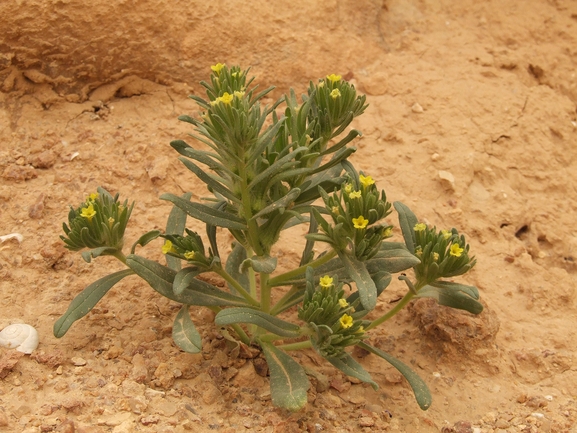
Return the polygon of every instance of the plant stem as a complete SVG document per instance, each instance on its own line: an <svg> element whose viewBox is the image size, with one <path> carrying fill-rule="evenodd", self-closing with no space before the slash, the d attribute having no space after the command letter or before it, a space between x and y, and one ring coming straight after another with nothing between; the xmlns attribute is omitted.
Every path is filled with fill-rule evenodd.
<svg viewBox="0 0 577 433"><path fill-rule="evenodd" d="M281 312L285 309L285 303L297 292L302 289L296 286L292 286L290 290L274 305L270 311L271 315L275 316Z"/></svg>
<svg viewBox="0 0 577 433"><path fill-rule="evenodd" d="M287 351L296 350L301 350L305 349L312 348L312 344L310 340L306 340L301 342L293 343L282 345L277 346L277 348Z"/></svg>
<svg viewBox="0 0 577 433"><path fill-rule="evenodd" d="M259 302L248 293L226 270L221 267L216 267L212 270L216 273L223 278L229 283L252 305L256 307L260 306Z"/></svg>
<svg viewBox="0 0 577 433"><path fill-rule="evenodd" d="M271 287L283 285L284 282L289 281L294 278L304 275L306 272L307 267L316 268L326 263L336 256L337 254L333 249L331 251L316 259L300 267L286 273L282 274L270 279L268 283Z"/></svg>
<svg viewBox="0 0 577 433"><path fill-rule="evenodd" d="M396 314L416 295L409 291L398 303L396 306L384 315L377 319L371 322L371 324L365 328L365 332L377 326L393 317Z"/></svg>
<svg viewBox="0 0 577 433"><path fill-rule="evenodd" d="M124 264L126 265L126 257L121 250L117 250L113 255L115 257L119 260Z"/></svg>
<svg viewBox="0 0 577 433"><path fill-rule="evenodd" d="M269 274L260 272L260 277L261 299L261 310L265 312L265 313L269 313L271 308L271 287L268 283L269 279Z"/></svg>
<svg viewBox="0 0 577 433"><path fill-rule="evenodd" d="M239 337L242 342L248 345L250 345L251 342L249 337L246 333L240 326L239 324L234 324L230 326L235 330L235 331Z"/></svg>
<svg viewBox="0 0 577 433"><path fill-rule="evenodd" d="M268 333L261 335L257 338L261 341L265 342L269 342L286 339L286 337L284 337L271 333Z"/></svg>

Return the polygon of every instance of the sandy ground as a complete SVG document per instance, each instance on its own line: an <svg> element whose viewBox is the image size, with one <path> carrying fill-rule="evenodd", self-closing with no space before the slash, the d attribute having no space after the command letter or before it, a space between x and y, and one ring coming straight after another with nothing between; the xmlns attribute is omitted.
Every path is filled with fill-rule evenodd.
<svg viewBox="0 0 577 433"><path fill-rule="evenodd" d="M364 132L352 161L386 190L389 200L403 200L420 217L439 227L457 227L467 234L479 264L461 281L478 286L486 309L478 318L419 301L371 336L371 342L411 365L429 385L435 402L427 412L420 411L406 382L383 361L370 356L359 360L381 386L378 392L344 376L309 351L296 356L302 364L322 372L313 382L307 407L294 415L272 407L267 379L256 374L257 360L230 357L224 340L210 323L211 313L204 309L194 310L193 319L205 339L202 355L183 354L174 345L169 332L178 306L160 297L134 276L117 285L89 315L75 324L63 339L53 338L52 327L74 296L94 280L121 267L107 257L89 265L63 248L59 236L70 204L77 204L99 185L137 202L127 234L129 245L145 231L163 227L170 206L158 199L160 193L191 191L197 199L206 192L178 161L168 141L185 136L189 129L175 117L197 111L187 94L202 90L195 82L164 85L138 79L112 82L93 91L101 93L83 103L43 99L50 85L30 82L24 91L0 94L0 235L17 232L25 236L22 244L13 239L0 244L0 328L17 321L32 324L40 333L40 347L29 357L0 347L0 431L11 432L250 432L436 432L453 433L577 432L577 307L575 303L577 243L574 214L577 206L577 3L571 1L487 2L389 2L381 19L383 43L378 49L372 46L372 61L349 70L327 70L348 76L367 97L371 107L353 125ZM300 251L287 236L279 246L281 267L298 264ZM377 308L386 311L405 289L395 280ZM159 241L142 252L151 258L162 260ZM261 77L276 65L261 63L253 69ZM320 36L328 43L336 42L328 31ZM307 82L296 82L296 90L303 91ZM221 242L225 249L230 239L224 235Z"/></svg>

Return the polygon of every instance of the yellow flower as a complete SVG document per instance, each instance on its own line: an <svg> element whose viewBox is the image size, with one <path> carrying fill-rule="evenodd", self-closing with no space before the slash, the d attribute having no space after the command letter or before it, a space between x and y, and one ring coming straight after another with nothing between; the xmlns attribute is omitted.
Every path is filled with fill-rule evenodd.
<svg viewBox="0 0 577 433"><path fill-rule="evenodd" d="M219 98L222 103L229 104L231 103L233 99L233 95L231 95L227 92L226 92Z"/></svg>
<svg viewBox="0 0 577 433"><path fill-rule="evenodd" d="M449 239L452 235L451 231L447 230L441 230L441 232L440 232L445 240Z"/></svg>
<svg viewBox="0 0 577 433"><path fill-rule="evenodd" d="M196 254L192 251L187 251L184 253L184 257L188 260L193 260L195 255Z"/></svg>
<svg viewBox="0 0 577 433"><path fill-rule="evenodd" d="M465 249L461 248L459 244L455 243L456 244L452 244L450 248L450 255L457 257L460 257L464 250Z"/></svg>
<svg viewBox="0 0 577 433"><path fill-rule="evenodd" d="M426 230L427 226L425 223L417 223L414 227L414 231L422 231Z"/></svg>
<svg viewBox="0 0 577 433"><path fill-rule="evenodd" d="M239 72L235 72L231 73L231 75L232 77L237 78L239 74Z"/></svg>
<svg viewBox="0 0 577 433"><path fill-rule="evenodd" d="M367 187L374 184L375 182L370 175L365 177L365 176L361 174L359 178L359 179L361 183L364 187Z"/></svg>
<svg viewBox="0 0 577 433"><path fill-rule="evenodd" d="M366 228L369 222L369 220L364 218L362 215L357 218L353 218L352 221L355 229L362 229Z"/></svg>
<svg viewBox="0 0 577 433"><path fill-rule="evenodd" d="M341 76L340 75L332 74L330 76L329 74L326 78L333 83L337 82L341 80Z"/></svg>
<svg viewBox="0 0 577 433"><path fill-rule="evenodd" d="M330 96L334 99L336 99L341 96L340 90L335 88L331 91Z"/></svg>
<svg viewBox="0 0 577 433"><path fill-rule="evenodd" d="M361 192L359 191L354 191L350 193L349 197L352 199L361 198Z"/></svg>
<svg viewBox="0 0 577 433"><path fill-rule="evenodd" d="M340 323L343 329L347 329L353 326L353 319L350 315L346 314L344 314L339 320Z"/></svg>
<svg viewBox="0 0 577 433"><path fill-rule="evenodd" d="M225 64L220 63L216 63L218 64L211 66L211 70L217 75L219 75L221 70L224 68Z"/></svg>
<svg viewBox="0 0 577 433"><path fill-rule="evenodd" d="M318 88L323 88L325 83L323 82L325 81L322 81L318 83Z"/></svg>
<svg viewBox="0 0 577 433"><path fill-rule="evenodd" d="M96 215L96 211L94 209L93 204L88 204L87 207L81 209L80 217L81 216L85 218L89 221L91 221L94 216Z"/></svg>
<svg viewBox="0 0 577 433"><path fill-rule="evenodd" d="M109 217L108 220L109 227L112 227L115 221L116 220L112 217Z"/></svg>
<svg viewBox="0 0 577 433"><path fill-rule="evenodd" d="M319 285L323 288L329 288L333 283L333 278L327 275L324 276L320 278Z"/></svg>
<svg viewBox="0 0 577 433"><path fill-rule="evenodd" d="M415 255L420 258L422 255L422 250L421 246L417 246L415 251Z"/></svg>
<svg viewBox="0 0 577 433"><path fill-rule="evenodd" d="M365 332L364 327L362 326L360 326L358 330L357 329L356 334L360 334Z"/></svg>
<svg viewBox="0 0 577 433"><path fill-rule="evenodd" d="M333 206L331 209L331 210L334 214L339 215L340 211L339 213L339 207L337 206Z"/></svg>
<svg viewBox="0 0 577 433"><path fill-rule="evenodd" d="M347 184L344 189L347 194L350 194L353 190L353 188L352 184Z"/></svg>
<svg viewBox="0 0 577 433"><path fill-rule="evenodd" d="M245 92L243 91L234 91L234 96L240 99L244 96Z"/></svg>
<svg viewBox="0 0 577 433"><path fill-rule="evenodd" d="M88 198L87 201L87 203L94 202L99 196L99 194L97 193L91 193Z"/></svg>
<svg viewBox="0 0 577 433"><path fill-rule="evenodd" d="M172 242L170 240L166 240L162 248L162 253L165 254L170 253L168 252L173 252L174 250Z"/></svg>
<svg viewBox="0 0 577 433"><path fill-rule="evenodd" d="M438 261L439 257L439 254L437 252L433 252L433 259L435 262Z"/></svg>
<svg viewBox="0 0 577 433"><path fill-rule="evenodd" d="M383 233L383 237L387 238L392 236L392 227L387 227L384 231Z"/></svg>
<svg viewBox="0 0 577 433"><path fill-rule="evenodd" d="M345 308L349 305L347 301L343 298L340 298L338 301L339 304L341 308Z"/></svg>

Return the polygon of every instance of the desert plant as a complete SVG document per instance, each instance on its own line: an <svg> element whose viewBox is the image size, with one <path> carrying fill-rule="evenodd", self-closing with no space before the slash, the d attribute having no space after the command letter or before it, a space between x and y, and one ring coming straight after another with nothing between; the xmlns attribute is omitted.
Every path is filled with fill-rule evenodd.
<svg viewBox="0 0 577 433"><path fill-rule="evenodd" d="M432 297L443 305L478 313L482 310L476 288L445 280L465 273L476 263L463 236L455 229L438 231L422 222L402 203L394 202L404 243L390 241L393 226L385 220L392 211L384 191L379 191L370 175L357 171L347 158L357 149L348 145L361 133L348 128L354 118L366 111L366 97L358 95L353 85L334 74L309 85L307 94L298 98L293 90L270 106L261 106L261 101L273 88L259 92L248 78L248 70L218 64L212 67L210 82L202 82L208 99L190 96L201 107L198 117L182 116L178 119L193 125L196 132L193 137L205 145L207 150L196 149L179 139L170 144L181 156L180 161L205 184L211 194L203 203L190 201L191 195L162 194L161 199L174 203L164 233L154 229L138 239L127 256L123 252L123 235L133 206L100 189L77 208L72 208L62 238L69 249L76 251L87 249L81 256L87 261L102 255L113 255L128 267L91 284L73 300L68 310L54 325L54 334L61 338L75 321L87 314L112 286L126 276L136 274L162 295L182 305L173 325L173 340L184 352L200 352L202 340L189 315L189 306L205 306L216 312L215 324L232 330L239 344L255 345L261 348L269 367L272 400L275 405L295 411L306 405L309 382L304 369L288 354L293 350L312 348L338 369L378 388L372 378L348 352L356 345L387 360L407 378L422 409L428 409L432 400L426 384L402 362L367 343L371 329L391 318L413 298ZM309 226L299 266L287 272L277 272L277 259L271 250L285 230L302 223ZM414 280L403 273L399 278L407 284L407 295L383 316L369 319L379 296L392 280L392 275L413 268ZM166 266L136 254L136 246L144 246L159 237L165 239L161 249L166 256ZM227 258L217 248L217 236L225 229L236 239ZM208 248L200 235L185 226L189 217L205 223ZM198 278L202 273L215 273L227 283L225 290ZM298 321L288 321L286 311L297 305Z"/></svg>

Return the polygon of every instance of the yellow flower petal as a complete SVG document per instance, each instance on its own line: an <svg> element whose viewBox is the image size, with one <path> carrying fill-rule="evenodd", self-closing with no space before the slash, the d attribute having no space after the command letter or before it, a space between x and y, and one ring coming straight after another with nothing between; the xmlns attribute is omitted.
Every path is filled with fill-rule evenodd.
<svg viewBox="0 0 577 433"><path fill-rule="evenodd" d="M333 89L330 94L330 96L334 99L336 99L341 96L341 91L340 93L339 89Z"/></svg>
<svg viewBox="0 0 577 433"><path fill-rule="evenodd" d="M340 81L342 77L340 76L342 75L330 74L332 75L327 75L327 77L326 78L333 83Z"/></svg>
<svg viewBox="0 0 577 433"><path fill-rule="evenodd" d="M375 182L372 178L371 176L365 176L361 174L359 177L359 179L361 183L364 187L367 187L374 184Z"/></svg>
<svg viewBox="0 0 577 433"><path fill-rule="evenodd" d="M352 199L361 198L361 191L354 191L350 193L349 197Z"/></svg>
<svg viewBox="0 0 577 433"><path fill-rule="evenodd" d="M345 329L352 327L354 322L352 317L350 315L346 314L344 314L339 320L340 323L342 328Z"/></svg>
<svg viewBox="0 0 577 433"><path fill-rule="evenodd" d="M224 67L226 65L221 63L216 63L218 64L211 66L211 69L217 76Z"/></svg>
<svg viewBox="0 0 577 433"><path fill-rule="evenodd" d="M349 305L347 301L343 298L340 298L338 301L339 304L341 308L345 308Z"/></svg>
<svg viewBox="0 0 577 433"><path fill-rule="evenodd" d="M456 243L454 244L452 244L450 248L450 255L454 256L455 257L461 257L461 256L464 251L464 249L460 247L460 245Z"/></svg>
<svg viewBox="0 0 577 433"><path fill-rule="evenodd" d="M170 240L166 240L162 248L162 253L165 254L166 254L172 251L173 249L173 245L171 241Z"/></svg>
<svg viewBox="0 0 577 433"><path fill-rule="evenodd" d="M85 218L89 220L87 221L91 221L94 216L96 215L96 211L94 209L93 204L88 204L88 206L84 208L81 209L80 216Z"/></svg>
<svg viewBox="0 0 577 433"><path fill-rule="evenodd" d="M355 229L362 229L366 228L369 222L369 220L364 218L362 215L357 218L353 218L352 221Z"/></svg>
<svg viewBox="0 0 577 433"><path fill-rule="evenodd" d="M445 240L449 239L452 235L452 232L448 230L441 230L441 232L440 232Z"/></svg>
<svg viewBox="0 0 577 433"><path fill-rule="evenodd" d="M321 276L319 283L319 285L323 288L328 288L333 285L333 278L327 275L326 275L322 277Z"/></svg>
<svg viewBox="0 0 577 433"><path fill-rule="evenodd" d="M190 260L194 259L195 253L192 251L188 251L184 253L184 257L188 260Z"/></svg>
<svg viewBox="0 0 577 433"><path fill-rule="evenodd" d="M427 226L425 223L417 223L414 227L414 231L422 231L426 230Z"/></svg>

